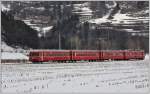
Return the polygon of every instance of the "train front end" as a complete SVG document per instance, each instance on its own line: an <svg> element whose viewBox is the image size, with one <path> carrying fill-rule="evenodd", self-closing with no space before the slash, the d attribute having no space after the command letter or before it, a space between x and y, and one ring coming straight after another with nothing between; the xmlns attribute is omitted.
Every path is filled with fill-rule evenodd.
<svg viewBox="0 0 150 94"><path fill-rule="evenodd" d="M41 51L30 51L29 56L29 61L33 62L34 63L35 63L38 62L36 63L43 62L43 52Z"/></svg>

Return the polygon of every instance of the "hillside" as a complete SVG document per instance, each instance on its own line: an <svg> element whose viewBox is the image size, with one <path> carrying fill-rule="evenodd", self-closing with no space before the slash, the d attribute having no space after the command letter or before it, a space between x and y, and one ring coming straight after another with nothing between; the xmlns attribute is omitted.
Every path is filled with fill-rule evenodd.
<svg viewBox="0 0 150 94"><path fill-rule="evenodd" d="M3 41L7 43L10 46L20 46L27 49L31 48L50 49L104 49L142 49L148 52L149 50L148 43L149 37L149 26L148 28L149 20L149 10L148 1L119 1L115 2L109 1L96 1L92 2L84 1L74 1L62 2L52 1L54 2L46 1L42 2L36 1L28 1L30 2L24 1L20 2L18 1L5 1L1 3L3 6L2 11L7 11L7 13L2 13L3 17L2 20L8 14L12 15L12 18L7 20L5 18L2 22L2 28L3 28L2 32ZM9 27L10 29L6 28L12 25L6 25L7 21L16 24L16 27ZM3 32L6 31L10 33L6 36ZM23 35L22 32L26 32ZM18 34L22 34L20 37ZM25 29L20 29L20 27L23 28ZM14 34L15 38L12 36Z"/></svg>
<svg viewBox="0 0 150 94"><path fill-rule="evenodd" d="M38 46L38 40L39 40L37 35L37 31L36 31L32 29L27 25L23 22L19 20L14 20L13 16L10 15L10 14L2 12L1 14L2 22L2 41L6 42L6 44L12 47L16 48L20 47L26 49L33 48L37 48Z"/></svg>

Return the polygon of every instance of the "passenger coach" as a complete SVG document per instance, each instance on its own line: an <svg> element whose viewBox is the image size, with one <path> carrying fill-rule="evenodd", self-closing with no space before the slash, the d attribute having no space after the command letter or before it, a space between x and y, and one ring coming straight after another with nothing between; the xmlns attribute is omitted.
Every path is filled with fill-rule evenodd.
<svg viewBox="0 0 150 94"><path fill-rule="evenodd" d="M29 56L29 60L33 62L46 62L50 61L55 62L63 62L70 61L68 62L83 61L96 61L113 60L130 60L135 59L133 60L137 59L141 60L144 59L145 56L144 51L140 50L32 50L34 51L30 51Z"/></svg>

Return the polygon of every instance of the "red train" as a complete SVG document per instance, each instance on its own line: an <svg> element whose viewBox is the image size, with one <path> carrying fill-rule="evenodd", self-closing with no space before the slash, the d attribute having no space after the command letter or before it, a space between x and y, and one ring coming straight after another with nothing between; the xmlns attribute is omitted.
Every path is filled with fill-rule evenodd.
<svg viewBox="0 0 150 94"><path fill-rule="evenodd" d="M136 59L143 60L145 56L144 51L140 50L134 50L136 51L132 50L34 50L36 51L32 50L34 51L30 51L29 56L29 60L33 62L44 62L53 61L62 62L71 61L69 62L78 61L83 61L81 60L88 61L96 61L113 60L127 60Z"/></svg>

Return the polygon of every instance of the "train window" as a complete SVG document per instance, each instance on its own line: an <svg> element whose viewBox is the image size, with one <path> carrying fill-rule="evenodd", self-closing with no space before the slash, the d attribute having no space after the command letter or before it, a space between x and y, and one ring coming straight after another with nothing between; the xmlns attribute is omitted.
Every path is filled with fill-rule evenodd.
<svg viewBox="0 0 150 94"><path fill-rule="evenodd" d="M118 55L116 54L118 53L110 53L110 56L112 54L114 56Z"/></svg>
<svg viewBox="0 0 150 94"><path fill-rule="evenodd" d="M49 54L47 55L49 56L69 56L69 53L51 53Z"/></svg>
<svg viewBox="0 0 150 94"><path fill-rule="evenodd" d="M122 56L123 54L119 52L114 54L117 56Z"/></svg>
<svg viewBox="0 0 150 94"><path fill-rule="evenodd" d="M90 54L90 56L96 56L96 54Z"/></svg>
<svg viewBox="0 0 150 94"><path fill-rule="evenodd" d="M119 54L119 56L123 56L123 53L122 52L117 54Z"/></svg>
<svg viewBox="0 0 150 94"><path fill-rule="evenodd" d="M75 55L79 56L85 56L85 54L81 53L79 53Z"/></svg>
<svg viewBox="0 0 150 94"><path fill-rule="evenodd" d="M53 54L47 54L47 56L53 56Z"/></svg>
<svg viewBox="0 0 150 94"><path fill-rule="evenodd" d="M39 53L31 53L31 56L40 56Z"/></svg>
<svg viewBox="0 0 150 94"><path fill-rule="evenodd" d="M78 53L75 55L80 56L96 56L96 54L94 53Z"/></svg>

